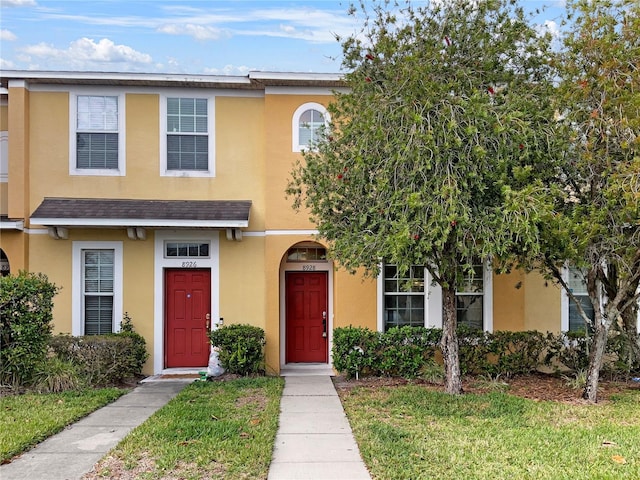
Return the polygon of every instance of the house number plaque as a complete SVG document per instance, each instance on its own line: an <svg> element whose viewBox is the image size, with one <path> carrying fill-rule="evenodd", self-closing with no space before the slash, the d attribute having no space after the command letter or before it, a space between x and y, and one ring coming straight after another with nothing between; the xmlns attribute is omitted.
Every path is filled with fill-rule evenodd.
<svg viewBox="0 0 640 480"><path fill-rule="evenodd" d="M183 261L182 264L182 268L197 268L197 262L193 261Z"/></svg>

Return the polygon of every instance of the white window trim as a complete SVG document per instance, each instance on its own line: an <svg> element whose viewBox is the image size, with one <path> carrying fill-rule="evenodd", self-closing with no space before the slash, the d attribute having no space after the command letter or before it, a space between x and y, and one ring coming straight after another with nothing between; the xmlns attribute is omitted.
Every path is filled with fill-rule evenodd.
<svg viewBox="0 0 640 480"><path fill-rule="evenodd" d="M302 114L309 110L316 110L321 112L325 120L325 126L329 127L330 117L325 106L315 102L311 102L300 105L294 112L292 119L292 152L302 152L308 145L300 145L299 136L299 121Z"/></svg>
<svg viewBox="0 0 640 480"><path fill-rule="evenodd" d="M183 91L179 90L160 94L160 113L159 117L160 125L160 176L169 177L189 177L202 178L215 177L215 103L215 95L198 94L191 91ZM207 171L179 170L167 170L167 98L202 98L207 99L207 125L208 147L209 154Z"/></svg>
<svg viewBox="0 0 640 480"><path fill-rule="evenodd" d="M442 289L439 284L434 284L432 276L425 267L425 286L428 286L425 292L425 315L424 326L427 328L442 328L443 317L442 312ZM484 263L483 272L483 329L488 332L493 332L493 270L489 261ZM377 327L380 332L384 332L384 273L381 267L377 280Z"/></svg>
<svg viewBox="0 0 640 480"><path fill-rule="evenodd" d="M84 323L83 312L82 283L83 273L82 250L109 249L114 250L113 322L112 332L117 332L120 330L123 312L123 243L106 241L101 242L85 241L73 241L72 247L72 335L77 336L83 336L85 327Z"/></svg>
<svg viewBox="0 0 640 480"><path fill-rule="evenodd" d="M114 91L110 89L93 90L86 90L82 89L69 93L69 117L70 121L69 136L69 174L76 176L126 176L126 144L125 131L126 123L125 96L124 92ZM77 100L78 96L114 96L118 98L118 169L95 169L77 168L77 147L76 143L77 139Z"/></svg>

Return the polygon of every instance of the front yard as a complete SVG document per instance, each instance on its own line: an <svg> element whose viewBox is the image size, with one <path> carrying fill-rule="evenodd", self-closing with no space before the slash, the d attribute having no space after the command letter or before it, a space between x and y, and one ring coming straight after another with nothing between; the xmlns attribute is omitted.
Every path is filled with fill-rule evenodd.
<svg viewBox="0 0 640 480"><path fill-rule="evenodd" d="M602 404L591 405L579 400L580 392L569 388L563 380L551 377L516 377L508 386L499 381L476 379L465 384L467 394L455 397L444 394L440 388L422 382L393 379L334 380L366 465L375 480L405 479L640 479L640 387L636 384L603 383ZM94 480L104 478L135 479L266 478L278 423L279 404L284 382L282 378L262 377L210 382L195 382L128 436L84 478ZM123 391L106 389L86 392L49 395L24 395L0 398L0 436L3 462L79 417L120 395Z"/></svg>
<svg viewBox="0 0 640 480"><path fill-rule="evenodd" d="M471 393L456 397L447 395L430 386L422 384L397 384L387 386L365 381L336 384L364 460L374 479L550 479L640 479L640 389L620 388L618 392L607 395L607 400L597 405L589 405L577 399L578 394L556 400L540 400L550 395L549 388L539 390L538 394L530 395L526 388L520 387L518 394L534 398L512 395L499 382L483 384L485 393Z"/></svg>

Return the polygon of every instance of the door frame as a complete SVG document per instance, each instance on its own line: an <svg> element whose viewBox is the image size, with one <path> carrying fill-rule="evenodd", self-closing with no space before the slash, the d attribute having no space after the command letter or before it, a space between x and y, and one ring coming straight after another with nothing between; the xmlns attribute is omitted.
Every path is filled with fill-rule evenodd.
<svg viewBox="0 0 640 480"><path fill-rule="evenodd" d="M210 300L211 304L211 317L212 325L218 321L220 313L219 273L219 242L220 230L155 230L154 235L154 278L153 293L154 297L153 374L160 374L164 370L165 352L165 320L166 316L165 307L165 269L184 269L183 262L195 259L171 258L166 258L164 254L165 241L209 241L209 258L195 258L196 265L192 268L210 270L211 286Z"/></svg>
<svg viewBox="0 0 640 480"><path fill-rule="evenodd" d="M285 251L282 258L279 275L279 297L280 311L279 309L280 320L279 324L280 330L279 336L280 352L280 368L286 365L286 272L328 272L327 289L328 316L327 321L328 345L328 360L327 365L333 366L332 355L334 316L334 310L333 305L334 301L333 286L334 275L333 270L333 262L329 260L321 262L287 262L287 252ZM318 247L326 248L326 246L318 243ZM295 247L296 244L291 244L290 248ZM313 267L313 270L306 270Z"/></svg>

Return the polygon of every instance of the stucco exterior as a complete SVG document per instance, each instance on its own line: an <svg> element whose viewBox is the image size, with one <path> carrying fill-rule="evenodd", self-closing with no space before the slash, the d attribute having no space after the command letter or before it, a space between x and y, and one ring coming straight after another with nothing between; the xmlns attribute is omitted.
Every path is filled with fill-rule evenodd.
<svg viewBox="0 0 640 480"><path fill-rule="evenodd" d="M321 306L326 324L323 348L330 353L334 328L352 325L376 329L385 329L384 280L346 273L329 259L305 261L287 259L292 247L324 249L306 213L294 211L284 192L293 164L302 157L295 147L296 113L304 104L326 106L331 102L333 89L342 87L336 75L255 73L245 77L89 74L67 74L52 72L3 72L0 108L0 128L8 144L4 159L7 172L0 172L0 248L8 259L11 274L23 269L44 273L62 289L55 299L54 330L58 333L83 334L85 322L83 281L86 270L84 252L98 250L114 252L113 330L117 330L125 311L132 319L135 330L145 337L150 355L144 370L147 374L161 373L167 367L169 325L167 295L173 295L167 271L203 271L211 281L210 302L199 312L208 316L207 329L221 324L248 323L265 329L267 372L277 374L291 359L287 349L289 304L288 272L325 272L317 278L327 278ZM39 225L30 219L45 199L110 199L189 201L251 201L249 218L209 227L192 220L131 224L126 218L51 218ZM561 330L561 291L536 274L494 275L486 264L483 294L483 327L489 330ZM85 171L76 165L76 98L85 96L118 98L118 139L124 146L118 148L118 168L112 171ZM209 151L207 171L169 171L167 164L167 98L207 98ZM440 327L442 311L438 289L429 287L429 278L425 280L425 326ZM207 246L206 255L172 258L168 253L169 245L181 242Z"/></svg>

